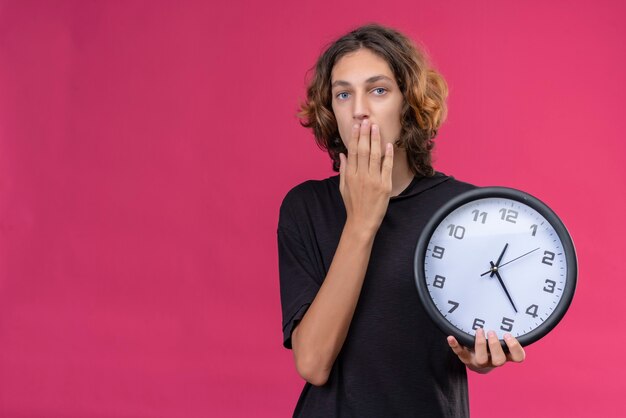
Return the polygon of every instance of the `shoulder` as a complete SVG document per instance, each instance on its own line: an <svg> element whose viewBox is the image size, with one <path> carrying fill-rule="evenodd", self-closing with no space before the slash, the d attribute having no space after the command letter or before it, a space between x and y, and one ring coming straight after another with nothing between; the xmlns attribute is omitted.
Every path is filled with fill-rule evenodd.
<svg viewBox="0 0 626 418"><path fill-rule="evenodd" d="M290 189L285 195L280 206L280 224L289 219L296 219L298 214L305 213L315 206L325 206L340 197L339 190L339 174L322 180L308 180L298 184Z"/></svg>
<svg viewBox="0 0 626 418"><path fill-rule="evenodd" d="M338 190L338 175L321 180L308 180L298 184L290 189L285 195L281 204L281 208L296 205L311 198L331 192L334 190Z"/></svg>
<svg viewBox="0 0 626 418"><path fill-rule="evenodd" d="M452 176L447 176L448 178L448 182L449 187L457 190L462 191L470 190L478 188L479 187L474 184L459 180L456 178Z"/></svg>
<svg viewBox="0 0 626 418"><path fill-rule="evenodd" d="M450 176L439 172L437 172L436 175L440 175L445 177L445 181L441 183L443 189L448 191L449 193L456 194L462 193L466 191L478 188L476 185L456 179L454 176Z"/></svg>
<svg viewBox="0 0 626 418"><path fill-rule="evenodd" d="M436 207L465 192L477 188L477 186L473 184L459 180L452 176L437 171L434 175L423 179L419 186L415 192L417 194L422 193L426 200L420 199L420 204L426 203L434 207Z"/></svg>

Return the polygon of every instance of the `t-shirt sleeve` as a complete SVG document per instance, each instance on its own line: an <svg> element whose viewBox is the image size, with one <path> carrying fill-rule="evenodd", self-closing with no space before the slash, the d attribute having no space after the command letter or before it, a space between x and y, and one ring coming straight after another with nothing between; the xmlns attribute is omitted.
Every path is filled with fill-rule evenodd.
<svg viewBox="0 0 626 418"><path fill-rule="evenodd" d="M320 278L314 263L311 250L306 247L298 228L293 222L286 201L281 207L279 223L277 231L279 267L280 291L282 311L283 346L291 350L291 335L294 328L303 317L316 295L324 278Z"/></svg>

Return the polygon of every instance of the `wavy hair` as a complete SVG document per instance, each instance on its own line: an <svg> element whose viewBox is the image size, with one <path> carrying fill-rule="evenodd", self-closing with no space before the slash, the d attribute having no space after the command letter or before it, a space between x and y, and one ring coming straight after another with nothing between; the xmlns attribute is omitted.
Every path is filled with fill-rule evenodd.
<svg viewBox="0 0 626 418"><path fill-rule="evenodd" d="M347 150L340 138L336 119L332 110L331 73L336 62L345 55L363 48L367 48L385 60L390 67L404 98L401 120L401 133L396 143L398 147L406 149L409 166L415 175L430 176L434 174L431 155L438 129L447 116L446 99L448 95L447 83L441 75L431 67L425 52L418 49L408 37L393 29L373 23L359 27L331 43L320 56L314 68L314 74L307 88L306 101L301 104L297 115L303 127L312 129L317 145L331 156L333 170L338 173L340 164L339 153L347 154Z"/></svg>

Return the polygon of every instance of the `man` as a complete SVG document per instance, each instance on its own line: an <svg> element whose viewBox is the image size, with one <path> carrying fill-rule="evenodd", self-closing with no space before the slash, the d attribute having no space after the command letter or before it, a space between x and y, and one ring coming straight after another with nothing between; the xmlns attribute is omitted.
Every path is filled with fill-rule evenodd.
<svg viewBox="0 0 626 418"><path fill-rule="evenodd" d="M483 374L509 361L524 361L524 350L510 334L505 339L510 354L504 353L495 333L478 330L474 349L463 348L451 335L446 338L431 322L419 304L412 275L412 257L419 232L436 209L455 195L475 187L434 171L431 165L432 141L445 117L447 89L444 79L429 66L425 57L405 36L394 30L377 25L367 25L351 32L333 43L320 57L301 112L304 126L312 128L319 145L328 152L339 175L320 181L308 181L293 188L282 202L278 230L279 260L285 348L292 348L298 373L307 381L293 416L469 416L465 367Z"/></svg>

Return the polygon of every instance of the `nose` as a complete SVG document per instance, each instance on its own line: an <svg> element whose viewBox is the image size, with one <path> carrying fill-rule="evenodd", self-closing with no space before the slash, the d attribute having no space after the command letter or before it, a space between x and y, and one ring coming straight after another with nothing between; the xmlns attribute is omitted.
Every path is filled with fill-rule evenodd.
<svg viewBox="0 0 626 418"><path fill-rule="evenodd" d="M357 93L353 102L354 106L353 111L353 117L355 122L362 123L366 119L370 118L370 112L368 103L364 94L359 94Z"/></svg>

